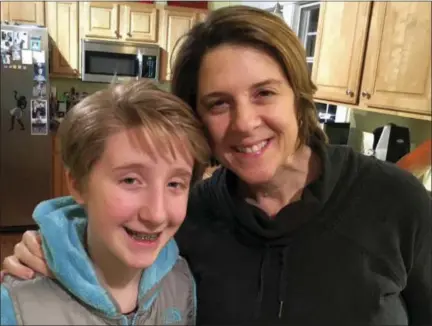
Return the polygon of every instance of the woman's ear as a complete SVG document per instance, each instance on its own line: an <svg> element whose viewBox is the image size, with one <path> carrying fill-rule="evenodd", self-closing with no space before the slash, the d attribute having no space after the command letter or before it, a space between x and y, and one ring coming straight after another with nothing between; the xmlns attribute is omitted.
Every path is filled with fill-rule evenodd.
<svg viewBox="0 0 432 326"><path fill-rule="evenodd" d="M76 179L74 179L69 170L66 170L66 181L68 190L70 194L78 204L83 205L84 203L84 198L81 185L78 183Z"/></svg>

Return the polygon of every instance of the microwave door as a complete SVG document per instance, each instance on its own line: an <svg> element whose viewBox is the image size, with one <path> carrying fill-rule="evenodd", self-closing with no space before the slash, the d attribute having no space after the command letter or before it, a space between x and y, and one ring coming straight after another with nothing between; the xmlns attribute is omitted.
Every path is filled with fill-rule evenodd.
<svg viewBox="0 0 432 326"><path fill-rule="evenodd" d="M121 82L136 79L140 74L139 61L137 57L137 47L111 43L110 45L105 42L96 42L92 41L84 44L83 59L83 70L82 81L101 82L111 83L114 82Z"/></svg>

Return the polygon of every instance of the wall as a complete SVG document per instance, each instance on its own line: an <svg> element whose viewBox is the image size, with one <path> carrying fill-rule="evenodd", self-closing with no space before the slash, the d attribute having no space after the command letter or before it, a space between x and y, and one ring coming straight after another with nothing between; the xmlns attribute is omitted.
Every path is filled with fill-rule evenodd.
<svg viewBox="0 0 432 326"><path fill-rule="evenodd" d="M65 92L69 92L73 86L77 92L83 92L92 93L108 86L108 84L104 83L100 83L84 82L80 80L76 79L66 78L51 78L50 81L52 86L56 86L57 95L63 94ZM161 88L168 91L170 90L170 83L157 83Z"/></svg>

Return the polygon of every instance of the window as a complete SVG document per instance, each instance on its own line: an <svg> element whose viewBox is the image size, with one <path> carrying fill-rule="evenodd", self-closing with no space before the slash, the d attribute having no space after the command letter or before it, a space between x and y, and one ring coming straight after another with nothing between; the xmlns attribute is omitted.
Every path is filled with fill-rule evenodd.
<svg viewBox="0 0 432 326"><path fill-rule="evenodd" d="M320 8L320 1L298 1L294 10L293 27L304 47L306 52L306 57L309 73L311 75L314 61L315 47L318 27ZM321 122L336 121L341 122L349 120L349 113L346 108L334 105L323 103L315 102L318 117Z"/></svg>
<svg viewBox="0 0 432 326"><path fill-rule="evenodd" d="M318 24L320 6L320 2L299 2L296 15L297 21L296 28L298 37L302 42L305 49L307 58L306 58L310 75L312 71L312 69L315 51L315 46Z"/></svg>

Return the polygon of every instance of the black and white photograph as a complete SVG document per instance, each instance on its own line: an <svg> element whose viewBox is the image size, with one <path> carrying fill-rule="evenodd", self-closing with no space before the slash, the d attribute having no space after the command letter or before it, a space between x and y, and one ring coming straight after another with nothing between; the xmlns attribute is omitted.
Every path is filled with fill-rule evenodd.
<svg viewBox="0 0 432 326"><path fill-rule="evenodd" d="M48 121L47 117L48 115L47 100L31 99L31 135L46 135L48 132Z"/></svg>
<svg viewBox="0 0 432 326"><path fill-rule="evenodd" d="M17 31L19 32L14 32L14 45L16 45L18 46L20 50L27 49L28 49L29 45L28 32L26 31Z"/></svg>
<svg viewBox="0 0 432 326"><path fill-rule="evenodd" d="M46 82L42 81L33 81L33 97L45 97L46 95L47 90L46 89Z"/></svg>
<svg viewBox="0 0 432 326"><path fill-rule="evenodd" d="M9 110L10 118L10 126L9 131L13 131L15 129L16 123L20 126L20 130L25 130L25 126L22 120L24 111L26 109L27 105L27 100L25 96L23 95L19 95L17 91L14 91L14 97L16 104L13 108Z"/></svg>
<svg viewBox="0 0 432 326"><path fill-rule="evenodd" d="M33 80L39 82L46 82L46 67L44 63L36 63L33 65L34 71L34 76Z"/></svg>
<svg viewBox="0 0 432 326"><path fill-rule="evenodd" d="M11 56L10 54L6 52L2 52L1 55L2 60L2 64L7 65L11 64Z"/></svg>
<svg viewBox="0 0 432 326"><path fill-rule="evenodd" d="M2 30L1 33L1 52L8 52L8 50L12 47L13 43L13 31L7 30Z"/></svg>

